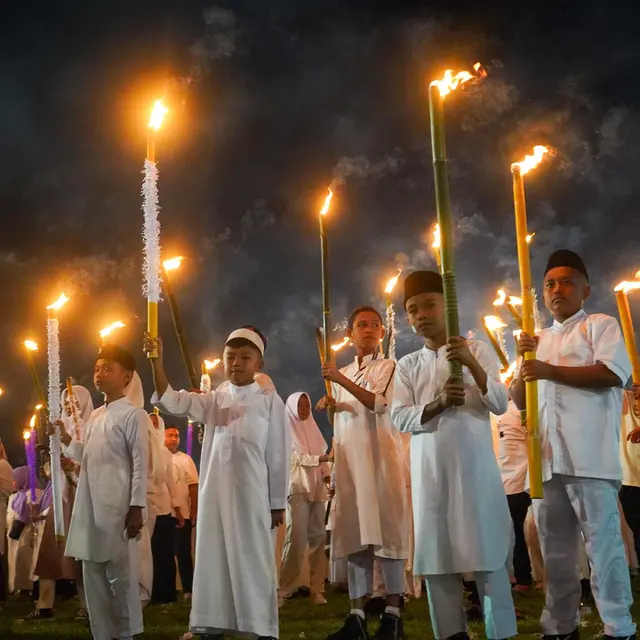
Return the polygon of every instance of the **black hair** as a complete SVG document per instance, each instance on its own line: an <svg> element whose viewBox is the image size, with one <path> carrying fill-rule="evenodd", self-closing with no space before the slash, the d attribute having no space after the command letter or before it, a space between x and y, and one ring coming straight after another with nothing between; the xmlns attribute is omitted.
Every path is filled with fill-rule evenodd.
<svg viewBox="0 0 640 640"><path fill-rule="evenodd" d="M363 305L353 310L350 315L348 321L348 328L352 331L357 316L364 312L369 312L373 313L379 317L381 324L385 324L381 314L375 307L368 305Z"/></svg>
<svg viewBox="0 0 640 640"><path fill-rule="evenodd" d="M131 372L135 372L136 368L136 361L134 357L130 352L118 345L112 344L104 344L101 348L96 359L103 359L113 361L118 363L125 369Z"/></svg>
<svg viewBox="0 0 640 640"><path fill-rule="evenodd" d="M239 338L234 338L228 341L225 345L234 348L239 348L248 346L251 347L260 353L261 357L263 355L260 351L258 347L251 341L245 338ZM264 350L266 353L267 344L267 340L263 333L258 329L251 325L243 325L240 329L247 329L252 331L258 335L262 341L264 346Z"/></svg>

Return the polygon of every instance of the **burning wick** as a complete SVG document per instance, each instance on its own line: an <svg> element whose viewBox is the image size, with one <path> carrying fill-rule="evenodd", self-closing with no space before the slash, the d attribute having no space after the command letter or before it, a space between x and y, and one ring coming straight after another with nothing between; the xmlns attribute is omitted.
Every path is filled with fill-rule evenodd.
<svg viewBox="0 0 640 640"><path fill-rule="evenodd" d="M163 261L163 266L166 271L169 271L177 269L181 266L181 262L184 260L184 256L179 256Z"/></svg>
<svg viewBox="0 0 640 640"><path fill-rule="evenodd" d="M346 338L343 338L342 342L337 344L332 345L331 348L334 352L337 352L344 348L347 344L349 344L350 340L348 337L344 337Z"/></svg>

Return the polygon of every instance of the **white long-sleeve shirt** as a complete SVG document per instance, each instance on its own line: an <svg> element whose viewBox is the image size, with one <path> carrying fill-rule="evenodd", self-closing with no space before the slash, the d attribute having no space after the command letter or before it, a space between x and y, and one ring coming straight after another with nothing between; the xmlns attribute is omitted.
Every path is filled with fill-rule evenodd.
<svg viewBox="0 0 640 640"><path fill-rule="evenodd" d="M161 450L162 461L165 471L163 478L157 481L152 477L148 478L148 487L147 494L149 502L153 507L157 516L168 515L175 516L175 507L181 508L181 513L183 517L188 517L188 512L183 512L179 493L175 482L172 455L170 451L163 446Z"/></svg>
<svg viewBox="0 0 640 640"><path fill-rule="evenodd" d="M125 531L125 519L131 506L146 507L148 457L148 429L152 428L149 417L144 410L135 406L126 397L96 409L85 426L84 441L79 442L73 438L69 446L62 448L67 456L82 463L66 549L66 556L96 562L107 562L123 552L123 544L127 541Z"/></svg>

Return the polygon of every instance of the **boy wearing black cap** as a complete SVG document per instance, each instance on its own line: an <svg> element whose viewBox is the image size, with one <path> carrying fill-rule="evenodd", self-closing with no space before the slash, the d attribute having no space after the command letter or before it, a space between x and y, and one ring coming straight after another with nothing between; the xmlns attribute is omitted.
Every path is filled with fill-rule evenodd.
<svg viewBox="0 0 640 640"><path fill-rule="evenodd" d="M607 638L632 638L636 630L629 611L632 601L629 575L621 533L617 494L622 476L619 449L619 439L622 408L622 387L630 376L631 368L617 320L606 315L585 313L583 306L590 294L588 274L582 259L572 251L560 250L550 256L544 275L544 301L554 319L553 325L543 330L538 338L521 334L518 348L519 355L536 350L536 359L524 361L510 392L519 408L525 409L525 381L538 381L539 417L543 456L543 500L533 500L534 513L546 569L546 605L540 620L545 638L577 638L579 634L580 579L577 554L579 533L583 533L591 569L591 587Z"/></svg>
<svg viewBox="0 0 640 640"><path fill-rule="evenodd" d="M143 625L138 576L139 566L136 540L143 525L143 509L146 504L148 457L148 430L152 427L145 411L131 403L124 392L134 376L136 361L129 352L116 345L103 345L95 365L94 380L96 388L105 395L105 404L93 411L85 427L82 443L68 434L62 421L57 422L66 455L82 463L65 554L82 561L85 593L93 638L97 640L127 639L143 632Z"/></svg>
<svg viewBox="0 0 640 640"><path fill-rule="evenodd" d="M189 418L205 425L205 431L200 470L200 491L195 569L190 620L190 630L206 639L227 635L259 638L278 637L278 608L274 550L271 529L282 524L288 491L287 465L290 452L286 438L284 403L274 390L263 387L253 378L262 369L266 340L256 328L245 326L231 333L225 344L223 355L224 373L229 382L224 389L203 394L172 390L163 367L161 340L145 339L145 352L150 353L157 347L159 356L150 360L156 389L152 401L165 413Z"/></svg>
<svg viewBox="0 0 640 640"><path fill-rule="evenodd" d="M409 275L404 281L404 301L410 327L425 340L425 348L406 356L397 363L392 419L401 431L411 433L411 470L415 541L414 574L425 576L433 631L437 639L468 639L463 596L462 574L473 573L482 603L487 637L493 639L508 638L518 633L506 561L510 544L511 522L505 493L493 449L489 412L499 415L507 411L507 390L499 379L498 363L486 343L456 337L446 338L443 292L441 274L420 270ZM454 360L464 365L462 382L451 379L449 362Z"/></svg>

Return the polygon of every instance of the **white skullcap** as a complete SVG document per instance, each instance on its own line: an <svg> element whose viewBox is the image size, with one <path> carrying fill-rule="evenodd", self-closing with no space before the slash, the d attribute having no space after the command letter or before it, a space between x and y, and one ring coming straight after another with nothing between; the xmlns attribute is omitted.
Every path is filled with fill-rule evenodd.
<svg viewBox="0 0 640 640"><path fill-rule="evenodd" d="M246 328L242 328L234 331L229 335L225 344L226 345L232 340L240 338L247 340L256 346L262 355L264 355L265 345L260 335L251 329Z"/></svg>

